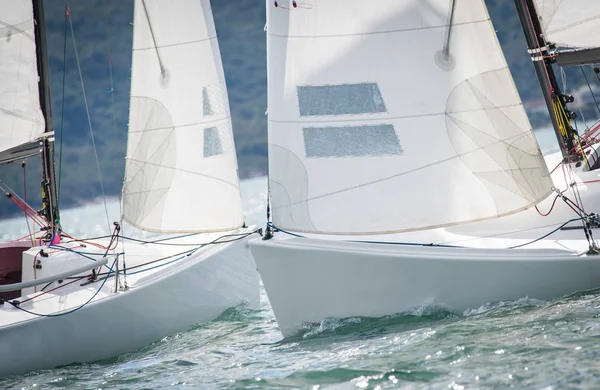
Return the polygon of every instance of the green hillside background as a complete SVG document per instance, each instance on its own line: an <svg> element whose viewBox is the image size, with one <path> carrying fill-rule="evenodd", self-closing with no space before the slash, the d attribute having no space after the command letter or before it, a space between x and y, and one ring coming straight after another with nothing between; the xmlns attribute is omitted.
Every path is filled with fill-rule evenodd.
<svg viewBox="0 0 600 390"><path fill-rule="evenodd" d="M106 196L118 196L122 185L127 127L132 36L133 0L86 0L69 3L79 58L83 73L93 131ZM228 88L241 179L266 174L267 163L266 94L265 0L213 0L212 5ZM62 208L71 207L99 198L101 193L95 159L70 29L65 29L65 15L64 2L53 0L45 2L53 110L53 120L56 133L56 162L60 180L60 204ZM525 42L513 2L509 0L486 0L488 8L510 68L534 128L546 126L549 121L531 62L525 51ZM579 102L588 118L597 117L597 109L592 101L580 68L568 71L568 90L580 90L582 97ZM27 165L27 195L31 205L38 206L40 159L31 159ZM0 166L0 178L19 192L23 193L23 170L20 165ZM3 198L0 202L0 218L10 216L19 211L10 202ZM115 106L113 111L110 81L108 31L110 35ZM596 88L599 84L589 66L586 74Z"/></svg>

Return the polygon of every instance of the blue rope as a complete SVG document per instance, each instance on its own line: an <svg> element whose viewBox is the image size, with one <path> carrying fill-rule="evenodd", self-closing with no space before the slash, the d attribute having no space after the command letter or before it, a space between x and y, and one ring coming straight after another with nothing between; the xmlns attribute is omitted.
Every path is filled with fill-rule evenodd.
<svg viewBox="0 0 600 390"><path fill-rule="evenodd" d="M513 249L521 247L532 244L545 238L549 236L557 231L561 229L568 224L572 222L577 221L584 219L584 217L579 217L570 220L564 223L555 229L548 233L536 239L526 243L506 248L509 249Z"/></svg>
<svg viewBox="0 0 600 390"><path fill-rule="evenodd" d="M57 317L72 313L77 311L84 307L88 304L95 298L111 275L116 273L113 270L115 265L118 260L118 256L115 256L115 259L110 267L106 265L109 269L101 285L94 295L87 301L78 307L63 313L51 314L42 314L33 312L23 308L18 305L11 302L12 301L6 301L14 307L29 314L41 317ZM203 244L174 259L162 264L129 273L131 275L140 273L165 266L190 256L202 248L211 244L226 243L230 241L218 242L221 236L212 242ZM98 261L72 249L55 245L51 245L57 248L69 251L76 253L93 261ZM246 233L244 237L237 238L235 241L257 232L258 230L250 233ZM117 255L125 254L121 252ZM170 257L168 257L163 260L167 260Z"/></svg>
<svg viewBox="0 0 600 390"><path fill-rule="evenodd" d="M447 247L460 248L460 246L447 245L443 244L432 244L434 243L427 244L423 243L401 242L369 241L355 240L343 240L349 242L364 243L379 244L396 245L417 246L426 246ZM271 221L266 224L271 227L276 231L280 231L283 233L296 237L303 238L307 238L301 235L290 232L279 228L273 225Z"/></svg>
<svg viewBox="0 0 600 390"><path fill-rule="evenodd" d="M192 252L188 253L190 254L183 255L168 262L147 268L141 270L127 273L130 275L132 275L148 271L154 269L162 267L173 263L177 261L179 261L189 256L194 253L197 249Z"/></svg>
<svg viewBox="0 0 600 390"><path fill-rule="evenodd" d="M158 243L160 242L172 240L180 238L184 238L201 234L203 234L199 232L195 232L197 233L189 233L177 236L171 236L151 241L146 241L146 242L151 244L154 243Z"/></svg>
<svg viewBox="0 0 600 390"><path fill-rule="evenodd" d="M108 279L112 272L108 272L102 283L98 289L91 298L89 298L86 302L75 308L65 312L54 314L46 314L36 313L23 308L16 304L10 301L6 301L14 307L26 313L40 317L57 317L73 313L81 309L86 306L96 297L103 287ZM116 257L110 269L114 267L117 258Z"/></svg>
<svg viewBox="0 0 600 390"><path fill-rule="evenodd" d="M96 262L97 260L94 258L87 255L101 255L96 253L90 252L83 252L77 251L73 249L59 245L54 244L50 244L48 247L50 248L62 250L74 253L92 261ZM107 265L103 265L106 267L110 269L112 269ZM117 255L125 254L122 252Z"/></svg>
<svg viewBox="0 0 600 390"><path fill-rule="evenodd" d="M128 274L131 275L137 274L165 266L181 260L192 255L201 249L209 245L222 244L231 242L239 240L256 233L260 231L260 228L252 232L228 235L221 236L212 241L207 243L199 244L197 247L184 252L165 257L161 259L154 260L150 262L151 263L162 261L167 261L164 263L154 266L136 271L130 272L129 270ZM238 237L234 239L229 241L220 241L221 239L226 237ZM179 256L168 262L168 258ZM144 265L148 263L146 263L132 268L136 268ZM193 233L189 235L199 234L197 233Z"/></svg>
<svg viewBox="0 0 600 390"><path fill-rule="evenodd" d="M276 231L280 231L286 234L296 237L305 238L305 236L304 236L287 231L274 226L272 222L268 222L267 225L274 229Z"/></svg>
<svg viewBox="0 0 600 390"><path fill-rule="evenodd" d="M377 244L396 245L437 247L458 248L467 248L463 246L448 245L446 244L427 244L423 243L403 242L392 242L370 241L361 241L351 240L347 242L351 242ZM557 231L561 229L568 224L572 222L577 221L584 219L584 217L580 217L569 220L550 232L538 238L526 243L506 248L507 249L513 249L521 247L532 244L545 238L549 236ZM271 227L275 230L295 237L302 238L307 238L304 236L287 231L274 226L272 222L268 222L267 225Z"/></svg>

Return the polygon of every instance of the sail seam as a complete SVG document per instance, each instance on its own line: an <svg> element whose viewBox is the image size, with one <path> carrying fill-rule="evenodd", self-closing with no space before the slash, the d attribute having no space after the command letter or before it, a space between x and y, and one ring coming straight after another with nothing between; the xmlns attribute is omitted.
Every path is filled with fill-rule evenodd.
<svg viewBox="0 0 600 390"><path fill-rule="evenodd" d="M153 128L146 128L138 130L130 130L129 133L142 133L148 131L156 131L172 129L176 130L180 128L186 127L190 127L199 125L203 125L210 124L222 121L226 121L232 117L228 116L220 119L215 119L213 120L194 123L181 125L177 125L161 127Z"/></svg>
<svg viewBox="0 0 600 390"><path fill-rule="evenodd" d="M17 25L28 24L31 20L30 18L29 20L21 22L17 24L10 24L0 20L0 25L9 30L7 31L14 31L27 37L33 41L34 41L34 37L27 31L20 28L16 27ZM6 35L0 34L0 37L4 37Z"/></svg>
<svg viewBox="0 0 600 390"><path fill-rule="evenodd" d="M127 157L126 160L136 162L143 165L141 166L148 165L161 168L174 170L180 172L188 173L193 175L200 176L220 181L229 185L237 189L238 186L226 180L216 177L189 170L168 166L136 159L131 158ZM150 190L146 192L154 191ZM140 170L144 168L142 167Z"/></svg>
<svg viewBox="0 0 600 390"><path fill-rule="evenodd" d="M300 124L311 123L318 123L353 122L380 121L386 121L398 119L405 119L425 117L430 117L451 114L485 111L488 109L484 108L476 108L478 109L463 110L457 111L426 114L421 114L401 116L396 116L392 117L388 116L383 116L383 114L376 118L354 118L334 119L312 120L282 120L270 119L269 123L296 123ZM494 108L509 108L521 106L521 103L512 104L499 106L494 106Z"/></svg>
<svg viewBox="0 0 600 390"><path fill-rule="evenodd" d="M352 33L342 34L318 35L292 35L272 34L268 35L272 37L287 38L330 38L343 37L358 36L377 35L406 32L417 31L429 30L434 29L446 28L449 26L446 24L442 25L430 26L405 29L398 29L381 31ZM465 25L478 24L490 22L488 18L483 20L459 23L455 23L451 26L455 27Z"/></svg>
<svg viewBox="0 0 600 390"><path fill-rule="evenodd" d="M334 191L324 194L306 198L305 200L295 202L291 202L285 206L291 206L304 203L342 193L375 184L379 183L422 170L437 165L457 159L460 159L460 157L479 152L480 148L472 151L467 152L436 161L429 164L412 169L407 171L392 175L368 182L357 185ZM522 137L524 134L517 134L515 136L489 144L488 146L505 143L514 138Z"/></svg>
<svg viewBox="0 0 600 390"><path fill-rule="evenodd" d="M243 224L241 225L237 225L233 227L228 227L220 229L211 229L189 230L181 230L163 229L165 230L159 229L153 229L144 227L140 224L136 223L125 216L123 219L129 223L132 226L136 228L147 232L162 233L170 234L191 233L209 233L222 232L235 231L239 229L243 228Z"/></svg>
<svg viewBox="0 0 600 390"><path fill-rule="evenodd" d="M146 194L152 192L161 191L165 191L169 189L171 187L162 187L160 188L155 188L144 191L136 191L134 192L130 191L126 193L129 195L133 195ZM164 195L163 196L164 198Z"/></svg>
<svg viewBox="0 0 600 390"><path fill-rule="evenodd" d="M134 48L133 51L141 51L158 49L163 48L182 46L188 45L201 42L209 41L217 39L217 36L201 39L172 44L158 45L154 47Z"/></svg>
<svg viewBox="0 0 600 390"><path fill-rule="evenodd" d="M600 14L594 16L578 21L579 22L569 24L556 29L550 30L547 31L548 34L556 33L564 31L569 29L573 27L588 23L595 20L600 18Z"/></svg>
<svg viewBox="0 0 600 390"><path fill-rule="evenodd" d="M36 123L33 118L23 115L20 114L14 111L11 111L0 107L0 112L5 113L12 116L22 119L27 120L33 123Z"/></svg>
<svg viewBox="0 0 600 390"><path fill-rule="evenodd" d="M508 212L490 216L442 224L395 230L376 231L372 232L368 231L360 232L343 232L321 231L312 231L303 229L291 228L292 229L281 227L299 233L310 233L328 235L379 235L397 233L405 233L436 229L457 226L499 218L509 216L529 209L537 205L538 201L534 201L522 207ZM544 197L544 198L550 195L553 192L550 190ZM496 235L500 236L504 234L510 234L513 232L509 232ZM483 237L495 237L493 235ZM286 206L280 206L276 208L281 208Z"/></svg>

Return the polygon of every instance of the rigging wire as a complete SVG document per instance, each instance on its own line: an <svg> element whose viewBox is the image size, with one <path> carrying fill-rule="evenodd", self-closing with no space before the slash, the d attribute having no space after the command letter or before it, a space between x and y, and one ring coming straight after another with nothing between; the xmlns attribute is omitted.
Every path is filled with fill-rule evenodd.
<svg viewBox="0 0 600 390"><path fill-rule="evenodd" d="M59 134L60 141L59 144L59 165L58 169L57 192L57 205L61 204L60 203L61 185L63 151L63 143L64 135L63 137L64 122L65 104L66 70L67 62L66 64L67 42L68 22L69 8L65 3L64 35L63 50L63 62L62 85L61 113L61 120Z"/></svg>
<svg viewBox="0 0 600 390"><path fill-rule="evenodd" d="M111 37L109 21L109 13L107 0L104 0L106 33L107 40L108 60L110 80L110 85L111 101L113 120L113 132L115 141L118 141L116 121L116 111L114 91L114 84L112 62L111 41ZM125 247L124 240L121 240L121 251L123 254L123 264L124 282L126 287L126 278ZM119 202L119 216L120 220L119 227L121 231L123 235L123 220L122 199ZM117 260L117 270L118 268L118 258Z"/></svg>
<svg viewBox="0 0 600 390"><path fill-rule="evenodd" d="M466 248L463 246L444 244L409 242L400 242L378 241L362 241L352 240L348 242L375 244L379 244L413 246L433 247L456 248ZM542 236L528 242L514 246L508 247L503 249L515 249L529 245L541 240L562 229L569 223L585 219L585 217L580 216L569 220L560 225L548 233ZM300 238L305 238L307 237L281 229L269 222L268 224L276 231L279 231L285 234Z"/></svg>
<svg viewBox="0 0 600 390"><path fill-rule="evenodd" d="M86 111L88 124L93 147L97 171L99 177L100 185L106 216L109 232L111 231L110 222L102 176L93 130L87 97L85 89L82 71L77 48L72 19L69 10L67 14L69 22L75 55L82 91ZM68 10L70 9L68 0L64 0Z"/></svg>
<svg viewBox="0 0 600 390"><path fill-rule="evenodd" d="M586 130L586 134L590 131L589 126L588 126L582 109L579 103L578 99L573 99L573 104L574 102L577 107L580 114ZM567 76L565 71L563 67L559 67L563 85L563 89L562 89L564 93L568 93L567 84Z"/></svg>
<svg viewBox="0 0 600 390"><path fill-rule="evenodd" d="M208 242L198 243L169 243L164 241L174 240L187 237L193 235L198 235L202 233L195 233L178 236L175 236L152 241L139 239L122 235L118 235L121 240L127 240L143 244L152 245L179 246L202 246L227 242L231 242L233 240L221 241L225 238L243 238L251 234L261 234L263 230L259 228L251 232L229 234L221 236L214 240ZM100 236L84 239L86 240L73 239L67 242L79 242L88 243L88 240L94 240L110 238L113 236L111 235L106 235L104 236Z"/></svg>
<svg viewBox="0 0 600 390"><path fill-rule="evenodd" d="M116 117L116 112L114 94L113 70L112 67L111 41L110 36L111 36L109 22L109 16L108 5L107 0L104 0L105 10L105 21L107 38L108 60L109 67L110 85L111 100L113 119L113 128L115 140L119 139L118 138L117 134Z"/></svg>
<svg viewBox="0 0 600 390"><path fill-rule="evenodd" d="M15 302L10 300L4 301L12 305L13 307L29 314L34 315L40 317L58 317L73 313L83 308L89 304L100 292L109 278L110 271L103 280L102 283L95 293L88 300L82 304L74 308L64 312L49 314L37 313L20 307L20 303ZM117 261L116 257L113 262L112 267L114 267L115 263Z"/></svg>
<svg viewBox="0 0 600 390"><path fill-rule="evenodd" d="M262 235L262 229L259 228L250 232L226 235L221 236L211 241L197 245L191 244L186 244L186 246L195 246L194 248L153 260L128 268L130 270L138 269L139 268L175 257L176 258L166 263L131 273L129 274L134 274L139 273L167 265L189 256L203 248L210 245L215 245L233 242L243 239L253 234L257 234ZM222 239L230 237L231 239L224 240ZM103 274L98 274L98 276L105 275Z"/></svg>
<svg viewBox="0 0 600 390"><path fill-rule="evenodd" d="M597 101L594 93L589 82L585 72L583 66L580 66L580 68L585 79L589 90L597 108L597 109L600 114L600 107Z"/></svg>
<svg viewBox="0 0 600 390"><path fill-rule="evenodd" d="M0 180L0 188L11 201L19 208L27 214L33 221L41 227L48 226L48 222L44 216L40 214L29 205L12 190L7 184Z"/></svg>

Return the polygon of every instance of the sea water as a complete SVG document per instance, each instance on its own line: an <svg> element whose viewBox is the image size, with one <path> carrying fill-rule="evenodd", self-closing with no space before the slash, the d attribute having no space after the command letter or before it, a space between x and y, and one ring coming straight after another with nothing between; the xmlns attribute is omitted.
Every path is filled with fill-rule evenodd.
<svg viewBox="0 0 600 390"><path fill-rule="evenodd" d="M259 310L251 310L243 306L232 308L213 321L167 337L137 351L99 362L72 365L0 379L0 388L82 389L237 388L373 389L394 388L419 389L543 389L600 388L600 290L577 293L554 302L539 301L525 298L512 302L492 302L459 314L452 313L432 302L413 311L378 319L355 318L328 320L307 327L295 338L283 340L264 290L261 290L261 304ZM108 200L106 210L102 202L62 212L62 220L74 236L105 234L111 221L119 216L119 201ZM241 182L247 223L263 226L265 219L266 178L258 178ZM22 218L0 222L0 231L5 235L27 233Z"/></svg>

